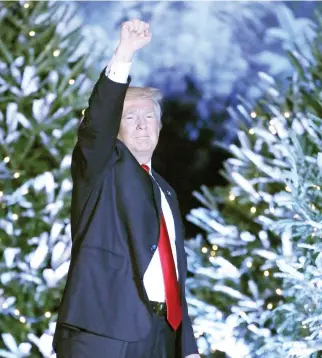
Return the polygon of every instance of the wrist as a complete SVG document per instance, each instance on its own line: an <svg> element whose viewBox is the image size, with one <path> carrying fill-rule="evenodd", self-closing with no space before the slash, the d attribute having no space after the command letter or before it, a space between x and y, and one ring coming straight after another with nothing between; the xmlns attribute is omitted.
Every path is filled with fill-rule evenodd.
<svg viewBox="0 0 322 358"><path fill-rule="evenodd" d="M119 44L115 52L115 58L117 61L126 63L128 62L132 62L134 51L129 49L125 46L121 44Z"/></svg>

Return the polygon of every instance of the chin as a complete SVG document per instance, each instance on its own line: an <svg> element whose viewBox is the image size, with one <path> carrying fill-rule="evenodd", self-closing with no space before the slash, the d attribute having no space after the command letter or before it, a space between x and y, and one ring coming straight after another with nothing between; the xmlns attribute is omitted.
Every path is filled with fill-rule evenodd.
<svg viewBox="0 0 322 358"><path fill-rule="evenodd" d="M152 146L148 145L144 145L140 146L136 146L135 151L138 152L149 152L153 151Z"/></svg>

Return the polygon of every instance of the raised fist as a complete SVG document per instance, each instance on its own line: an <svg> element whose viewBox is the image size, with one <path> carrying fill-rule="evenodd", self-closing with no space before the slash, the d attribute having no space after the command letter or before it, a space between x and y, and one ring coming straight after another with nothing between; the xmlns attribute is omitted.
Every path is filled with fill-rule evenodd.
<svg viewBox="0 0 322 358"><path fill-rule="evenodd" d="M144 47L151 41L152 35L149 31L149 24L143 21L136 19L132 19L134 20L127 21L122 24L121 29L120 42L120 46L125 47L129 50L134 52Z"/></svg>

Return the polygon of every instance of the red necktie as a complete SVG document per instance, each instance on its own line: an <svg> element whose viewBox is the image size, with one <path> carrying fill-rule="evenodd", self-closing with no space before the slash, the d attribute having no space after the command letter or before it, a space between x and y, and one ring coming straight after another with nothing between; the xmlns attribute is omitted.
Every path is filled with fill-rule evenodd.
<svg viewBox="0 0 322 358"><path fill-rule="evenodd" d="M167 308L167 320L174 330L177 330L182 320L182 310L180 302L180 296L179 287L177 279L175 265L168 233L165 220L163 214L161 215L160 230L160 235L158 247L160 256L161 263L164 282L165 288L165 292ZM142 164L143 169L149 173L149 168L146 164Z"/></svg>

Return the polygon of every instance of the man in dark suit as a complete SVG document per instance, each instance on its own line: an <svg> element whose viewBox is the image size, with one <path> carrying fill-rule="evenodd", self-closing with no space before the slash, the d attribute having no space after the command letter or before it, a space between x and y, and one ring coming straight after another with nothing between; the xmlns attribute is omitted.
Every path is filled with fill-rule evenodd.
<svg viewBox="0 0 322 358"><path fill-rule="evenodd" d="M72 155L72 170L73 186L71 214L72 238L73 243L70 266L58 316L53 346L58 358L200 358L188 313L184 287L187 271L183 227L175 192L166 181L151 168L151 158L158 141L161 124L160 93L154 88L129 87L131 80L129 73L134 53L148 44L152 36L145 22L135 19L122 24L119 44L108 66L102 71L90 97L88 106L78 130L78 140Z"/></svg>

